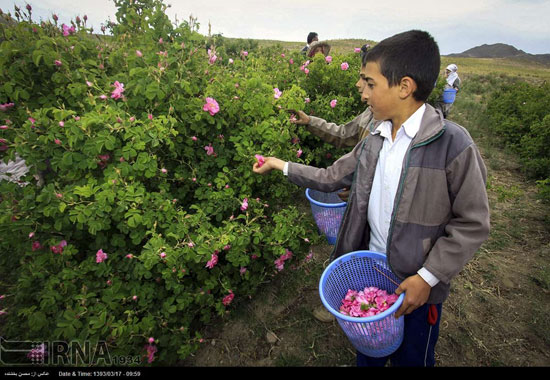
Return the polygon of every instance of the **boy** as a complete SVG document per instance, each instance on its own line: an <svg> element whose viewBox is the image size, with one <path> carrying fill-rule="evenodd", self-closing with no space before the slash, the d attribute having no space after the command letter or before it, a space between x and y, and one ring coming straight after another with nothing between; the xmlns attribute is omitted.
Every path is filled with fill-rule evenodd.
<svg viewBox="0 0 550 380"><path fill-rule="evenodd" d="M466 130L457 124L443 119L442 114L425 102L432 90L439 72L440 58L438 46L429 33L413 30L398 34L379 43L365 55L361 71L362 95L377 121L373 132L328 168L321 169L268 157L262 167L255 163L252 171L262 174L274 169L283 171L294 184L327 192L351 186L347 208L331 258L353 251L366 249L385 253L391 269L402 281L395 293L405 292L405 298L395 317L405 316L404 340L400 348L389 357L392 365L409 366L431 366L435 365L434 348L438 337L442 302L448 297L451 279L456 276L489 235L489 212L486 188L486 169L477 148ZM388 358L371 358L357 352L357 364L384 366Z"/></svg>

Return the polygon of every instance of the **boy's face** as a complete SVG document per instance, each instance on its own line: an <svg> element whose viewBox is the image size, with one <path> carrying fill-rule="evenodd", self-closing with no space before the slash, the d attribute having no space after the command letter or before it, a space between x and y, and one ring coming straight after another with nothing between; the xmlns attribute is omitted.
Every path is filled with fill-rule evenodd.
<svg viewBox="0 0 550 380"><path fill-rule="evenodd" d="M396 109L399 98L399 86L390 87L386 78L381 74L378 62L367 62L367 64L361 68L360 77L356 85L361 95L361 101L368 104L373 116L377 120L391 120Z"/></svg>

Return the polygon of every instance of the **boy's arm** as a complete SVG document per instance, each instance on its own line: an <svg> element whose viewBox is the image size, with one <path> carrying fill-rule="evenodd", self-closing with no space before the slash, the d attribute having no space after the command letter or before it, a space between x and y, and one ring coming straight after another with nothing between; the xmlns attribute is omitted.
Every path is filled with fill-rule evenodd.
<svg viewBox="0 0 550 380"><path fill-rule="evenodd" d="M325 169L291 162L286 162L280 159L273 157L266 157L262 167L257 161L253 166L253 171L258 174L266 174L273 170L278 170L282 171L287 170L288 179L297 185L302 187L306 187L325 192L330 192L351 186L351 184L363 142L356 145L353 150L336 161L329 167Z"/></svg>
<svg viewBox="0 0 550 380"><path fill-rule="evenodd" d="M292 182L301 187L305 187L324 192L332 192L347 187L349 188L351 185L363 144L363 141L356 145L353 150L340 158L327 168L318 168L297 163L288 162L288 179Z"/></svg>
<svg viewBox="0 0 550 380"><path fill-rule="evenodd" d="M372 118L372 114L368 109L349 122L343 125L339 125L335 123L330 123L321 118L307 115L301 111L298 111L298 119L292 123L306 125L306 128L312 133L326 142L333 145L338 148L355 146L359 141L364 129L367 127Z"/></svg>
<svg viewBox="0 0 550 380"><path fill-rule="evenodd" d="M448 284L462 269L488 237L490 228L490 216L488 200L486 189L486 168L476 146L472 144L447 167L447 174L452 204L452 216L445 228L446 234L437 240L429 253L423 266L441 281Z"/></svg>

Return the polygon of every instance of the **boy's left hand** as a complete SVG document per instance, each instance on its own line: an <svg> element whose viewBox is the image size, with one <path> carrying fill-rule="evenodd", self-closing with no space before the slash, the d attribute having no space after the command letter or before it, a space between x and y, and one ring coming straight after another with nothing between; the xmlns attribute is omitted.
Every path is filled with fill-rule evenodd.
<svg viewBox="0 0 550 380"><path fill-rule="evenodd" d="M405 291L405 297L401 306L395 314L395 318L399 318L402 314L409 314L419 307L426 303L430 295L431 287L420 275L416 274L405 279L396 290L395 294L399 295Z"/></svg>

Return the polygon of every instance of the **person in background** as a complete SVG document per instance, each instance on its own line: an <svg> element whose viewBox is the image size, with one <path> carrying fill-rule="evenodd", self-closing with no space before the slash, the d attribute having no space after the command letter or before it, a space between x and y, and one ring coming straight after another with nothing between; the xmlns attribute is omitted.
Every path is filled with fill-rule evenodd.
<svg viewBox="0 0 550 380"><path fill-rule="evenodd" d="M395 294L405 294L403 302L395 314L395 319L404 316L404 335L402 345L390 356L379 358L369 357L357 351L357 366L384 366L389 359L392 366L435 366L435 346L438 339L442 305L449 295L451 281L465 266L489 235L490 217L486 187L487 171L477 147L465 128L443 118L440 112L426 102L439 75L440 57L438 45L429 33L413 29L385 39L370 50L363 58L361 71L362 97L368 104L376 120L375 129L349 152L325 169L281 160L275 157L267 157L261 166L257 161L251 169L259 175L278 169L294 184L329 193L344 187L351 188L347 207L330 260L353 251L368 250L384 253L393 273L402 280Z"/></svg>
<svg viewBox="0 0 550 380"><path fill-rule="evenodd" d="M318 41L318 34L315 32L310 32L307 37L307 43L301 51L305 56L310 47L310 44L313 42Z"/></svg>
<svg viewBox="0 0 550 380"><path fill-rule="evenodd" d="M333 145L337 148L350 147L354 147L370 133L375 122L371 110L367 107L364 112L357 116L346 124L340 125L335 124L318 117L308 115L301 110L291 110L289 111L297 117L291 120L289 122L300 125L305 125L309 131L326 142ZM345 188L337 194L345 202L349 194L349 188ZM360 77L355 86L360 93L363 93L364 82ZM361 47L361 58L366 54L370 45L366 44ZM362 102L367 102L362 97Z"/></svg>
<svg viewBox="0 0 550 380"><path fill-rule="evenodd" d="M446 67L445 72L446 82L444 88L444 90L448 89L452 89L456 90L457 94L460 89L461 84L461 80L458 75L457 71L458 69L456 64L451 64ZM448 118L447 117L454 103L445 103L441 98L437 104L437 108L440 109L443 114L444 118Z"/></svg>
<svg viewBox="0 0 550 380"><path fill-rule="evenodd" d="M331 47L326 41L316 41L311 43L309 49L306 53L307 57L312 58L316 55L316 54L321 53L325 56L329 54Z"/></svg>

